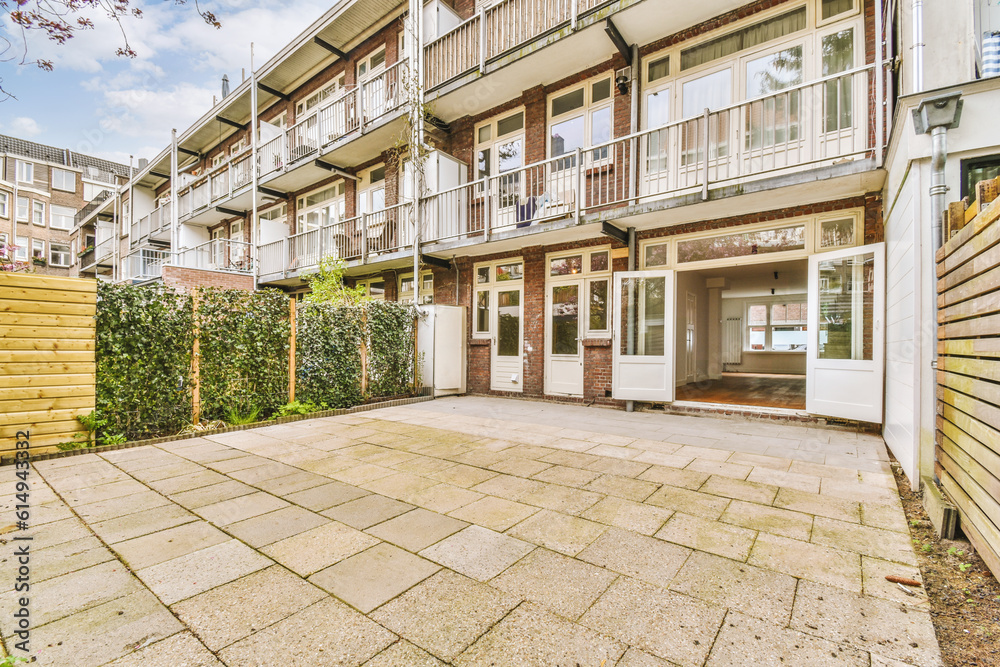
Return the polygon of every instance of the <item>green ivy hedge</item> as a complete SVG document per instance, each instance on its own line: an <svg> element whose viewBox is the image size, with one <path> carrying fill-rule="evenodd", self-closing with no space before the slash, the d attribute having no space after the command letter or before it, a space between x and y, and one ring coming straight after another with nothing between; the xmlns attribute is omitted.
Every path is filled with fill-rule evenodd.
<svg viewBox="0 0 1000 667"><path fill-rule="evenodd" d="M191 421L190 373L193 336L191 297L159 286L140 286L100 283L98 287L98 304L96 314L96 410L98 419L105 420L104 435L124 435L131 440L176 432Z"/></svg>
<svg viewBox="0 0 1000 667"><path fill-rule="evenodd" d="M350 306L334 307L328 304L304 303L297 314L296 357L296 396L300 400L319 405L325 403L332 408L348 407L363 402L361 382L362 365L361 360L361 344L364 337L363 306Z"/></svg>
<svg viewBox="0 0 1000 667"><path fill-rule="evenodd" d="M368 341L368 395L381 397L399 395L412 392L414 351L413 346L414 307L392 302L370 301L362 306L367 309Z"/></svg>

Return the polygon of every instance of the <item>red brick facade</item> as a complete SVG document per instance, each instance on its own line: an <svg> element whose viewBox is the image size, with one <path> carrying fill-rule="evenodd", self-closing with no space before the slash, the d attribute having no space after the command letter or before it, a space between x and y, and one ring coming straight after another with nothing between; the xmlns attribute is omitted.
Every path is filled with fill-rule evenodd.
<svg viewBox="0 0 1000 667"><path fill-rule="evenodd" d="M162 279L164 284L183 291L199 287L211 287L231 289L254 290L254 278L250 275L219 271L215 271L169 266L163 266L162 271Z"/></svg>

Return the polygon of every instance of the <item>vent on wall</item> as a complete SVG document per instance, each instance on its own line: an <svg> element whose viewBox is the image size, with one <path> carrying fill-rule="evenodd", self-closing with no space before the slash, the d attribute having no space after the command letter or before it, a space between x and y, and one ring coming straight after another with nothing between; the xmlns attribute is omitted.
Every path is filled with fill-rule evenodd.
<svg viewBox="0 0 1000 667"><path fill-rule="evenodd" d="M724 323L723 340L723 361L724 368L730 366L737 366L742 364L743 333L742 318L727 318Z"/></svg>

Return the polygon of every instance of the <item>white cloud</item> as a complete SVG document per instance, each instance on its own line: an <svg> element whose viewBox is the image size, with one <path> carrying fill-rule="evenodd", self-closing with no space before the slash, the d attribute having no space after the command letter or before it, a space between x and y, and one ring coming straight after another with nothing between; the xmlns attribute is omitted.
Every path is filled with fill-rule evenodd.
<svg viewBox="0 0 1000 667"><path fill-rule="evenodd" d="M29 117L16 117L5 123L11 135L21 138L31 138L40 134L43 130L34 119Z"/></svg>

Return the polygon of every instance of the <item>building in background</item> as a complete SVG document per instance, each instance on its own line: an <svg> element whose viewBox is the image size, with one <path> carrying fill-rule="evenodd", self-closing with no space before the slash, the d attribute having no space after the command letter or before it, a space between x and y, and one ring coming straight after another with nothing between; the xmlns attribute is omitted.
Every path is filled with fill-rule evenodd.
<svg viewBox="0 0 1000 667"><path fill-rule="evenodd" d="M7 261L21 268L41 274L67 276L79 274L79 255L93 239L81 233L76 224L76 215L92 201L109 197L130 178L128 166L58 148L0 134L0 245L13 246Z"/></svg>

